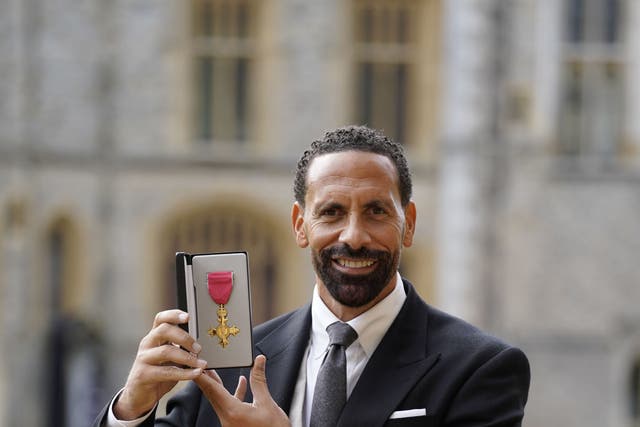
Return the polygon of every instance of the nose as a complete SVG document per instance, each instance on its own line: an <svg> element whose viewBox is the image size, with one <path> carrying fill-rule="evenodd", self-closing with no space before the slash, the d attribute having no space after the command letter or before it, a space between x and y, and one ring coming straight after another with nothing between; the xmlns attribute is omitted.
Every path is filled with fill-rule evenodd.
<svg viewBox="0 0 640 427"><path fill-rule="evenodd" d="M371 237L362 219L353 214L349 216L344 228L340 231L339 242L346 244L353 249L357 250L363 247L367 244L371 242Z"/></svg>

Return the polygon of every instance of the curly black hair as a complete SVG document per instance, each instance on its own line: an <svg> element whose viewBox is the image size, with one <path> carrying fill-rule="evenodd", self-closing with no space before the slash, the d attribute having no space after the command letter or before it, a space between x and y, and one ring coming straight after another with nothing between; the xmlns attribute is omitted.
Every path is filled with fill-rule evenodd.
<svg viewBox="0 0 640 427"><path fill-rule="evenodd" d="M324 154L347 151L363 151L383 155L389 158L394 164L398 173L401 203L404 208L410 201L412 193L412 183L407 161L402 146L396 143L379 131L368 127L351 125L326 132L323 139L313 141L309 149L305 151L297 164L293 190L296 201L304 208L307 189L307 175L308 169L313 159Z"/></svg>

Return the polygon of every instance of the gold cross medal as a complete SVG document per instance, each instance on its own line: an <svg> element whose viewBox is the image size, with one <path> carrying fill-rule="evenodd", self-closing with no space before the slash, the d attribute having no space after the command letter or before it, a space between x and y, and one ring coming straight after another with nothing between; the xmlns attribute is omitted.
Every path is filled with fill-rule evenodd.
<svg viewBox="0 0 640 427"><path fill-rule="evenodd" d="M227 310L225 306L228 302L233 289L233 271L220 271L216 272L207 272L207 278L208 292L213 301L219 305L217 311L218 325L214 328L212 327L208 329L207 334L213 338L216 336L219 338L219 343L224 349L229 343L229 337L237 335L241 331L235 326L228 326Z"/></svg>

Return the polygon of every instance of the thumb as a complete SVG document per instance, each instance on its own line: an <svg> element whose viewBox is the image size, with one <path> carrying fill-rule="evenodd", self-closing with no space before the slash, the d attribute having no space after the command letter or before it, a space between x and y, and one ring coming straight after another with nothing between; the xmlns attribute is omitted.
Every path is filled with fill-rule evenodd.
<svg viewBox="0 0 640 427"><path fill-rule="evenodd" d="M254 365L251 370L249 380L254 399L254 404L260 404L269 401L273 401L268 388L265 371L266 358L263 354L256 357Z"/></svg>

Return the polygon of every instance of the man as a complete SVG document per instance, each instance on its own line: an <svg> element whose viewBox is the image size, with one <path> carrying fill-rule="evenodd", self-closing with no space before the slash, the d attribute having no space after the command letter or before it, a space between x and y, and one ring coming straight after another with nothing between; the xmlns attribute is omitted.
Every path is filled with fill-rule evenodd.
<svg viewBox="0 0 640 427"><path fill-rule="evenodd" d="M322 140L315 141L299 161L294 186L295 199L291 221L298 246L309 249L317 280L311 304L256 327L254 337L257 358L252 370L203 371L207 363L196 358L201 347L176 325L187 322L187 314L174 309L157 314L152 330L142 340L124 389L98 418L95 425L154 425L153 410L158 400L179 380L194 380L167 405L167 418L155 421L156 425L177 426L402 426L521 426L530 378L528 361L522 352L456 318L430 307L417 295L412 285L398 275L401 249L412 245L416 221L416 207L411 198L411 179L402 148L377 131L364 127L352 126L328 132ZM333 343L336 324L348 338L348 342ZM118 424L119 420L136 420L131 424ZM247 373L252 391L247 390ZM224 388L237 386L233 393Z"/></svg>

